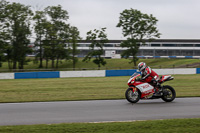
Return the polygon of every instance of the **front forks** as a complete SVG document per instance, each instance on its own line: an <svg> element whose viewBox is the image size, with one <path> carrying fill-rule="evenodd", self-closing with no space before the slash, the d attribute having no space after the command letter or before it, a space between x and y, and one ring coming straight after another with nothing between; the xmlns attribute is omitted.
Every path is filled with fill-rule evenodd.
<svg viewBox="0 0 200 133"><path fill-rule="evenodd" d="M137 91L137 88L135 87L130 87L128 88L132 88L133 93Z"/></svg>

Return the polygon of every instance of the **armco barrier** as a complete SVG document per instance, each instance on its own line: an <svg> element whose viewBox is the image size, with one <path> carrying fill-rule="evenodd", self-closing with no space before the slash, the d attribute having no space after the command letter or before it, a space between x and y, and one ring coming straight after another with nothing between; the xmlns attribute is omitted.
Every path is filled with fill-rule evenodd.
<svg viewBox="0 0 200 133"><path fill-rule="evenodd" d="M14 73L0 73L0 79L14 79Z"/></svg>
<svg viewBox="0 0 200 133"><path fill-rule="evenodd" d="M14 78L17 79L23 79L38 78L59 78L60 76L60 72L56 71L57 72L29 72L15 73Z"/></svg>
<svg viewBox="0 0 200 133"><path fill-rule="evenodd" d="M122 76L130 76L138 70L135 69L131 69L133 70L102 70L84 71L69 71L45 72L32 72L6 73L0 73L0 79L22 79L39 78L57 78L74 77L99 77ZM152 69L160 75L175 74L200 74L200 68L177 68L173 69Z"/></svg>
<svg viewBox="0 0 200 133"><path fill-rule="evenodd" d="M199 70L200 68L183 68L185 69L179 68L175 68L177 69L153 69L157 74L158 72L158 76L159 75L175 74L196 74L198 71L200 75L200 70ZM106 70L106 77L115 76L130 76L138 70L134 69L132 70Z"/></svg>
<svg viewBox="0 0 200 133"><path fill-rule="evenodd" d="M159 74L157 75L161 75L174 74L196 74L196 68L176 68L174 69L152 69L157 73Z"/></svg>
<svg viewBox="0 0 200 133"><path fill-rule="evenodd" d="M136 56L139 58L187 58L196 59L200 59L200 56Z"/></svg>
<svg viewBox="0 0 200 133"><path fill-rule="evenodd" d="M134 69L132 70L106 70L106 77L115 76L130 76L138 70Z"/></svg>
<svg viewBox="0 0 200 133"><path fill-rule="evenodd" d="M60 78L71 77L105 77L105 70L95 70L91 71L60 71Z"/></svg>

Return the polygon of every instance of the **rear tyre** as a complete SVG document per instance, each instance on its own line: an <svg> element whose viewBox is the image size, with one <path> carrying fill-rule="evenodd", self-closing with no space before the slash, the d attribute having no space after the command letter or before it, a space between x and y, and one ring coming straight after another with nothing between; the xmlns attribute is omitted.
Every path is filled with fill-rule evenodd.
<svg viewBox="0 0 200 133"><path fill-rule="evenodd" d="M128 102L129 101L131 103L137 103L138 102L140 98L140 94L138 90L134 92L133 93L133 89L132 88L128 88L126 91L125 96Z"/></svg>
<svg viewBox="0 0 200 133"><path fill-rule="evenodd" d="M176 96L176 93L173 87L166 85L167 86L163 86L163 94L162 99L166 102L170 102L174 100Z"/></svg>

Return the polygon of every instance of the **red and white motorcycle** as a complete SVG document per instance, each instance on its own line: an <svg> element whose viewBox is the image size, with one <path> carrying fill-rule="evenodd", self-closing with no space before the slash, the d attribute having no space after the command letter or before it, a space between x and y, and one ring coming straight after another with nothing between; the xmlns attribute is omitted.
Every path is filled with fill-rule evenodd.
<svg viewBox="0 0 200 133"><path fill-rule="evenodd" d="M170 102L174 100L176 96L176 92L175 92L174 88L168 85L161 86L161 84L167 81L175 79L170 75L164 75L160 77L157 81L159 85L155 87L150 84L139 79L137 78L141 75L137 72L133 74L128 81L128 85L129 87L126 92L125 95L127 100L132 103L136 103L141 99L155 99L162 98L164 101L169 102ZM161 88L158 88L159 87Z"/></svg>

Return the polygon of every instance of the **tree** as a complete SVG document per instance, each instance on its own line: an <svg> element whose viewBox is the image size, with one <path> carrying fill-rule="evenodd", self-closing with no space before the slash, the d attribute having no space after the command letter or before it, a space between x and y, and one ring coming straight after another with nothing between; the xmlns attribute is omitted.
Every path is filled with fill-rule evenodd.
<svg viewBox="0 0 200 133"><path fill-rule="evenodd" d="M8 41L7 41L9 38L9 33L5 31L7 30L6 28L5 19L7 15L6 14L6 8L5 8L8 4L8 2L4 0L1 0L0 3L0 13L1 11L0 16L0 68L2 65L2 61L4 61L5 55L4 57L4 53L6 53L6 50L5 50L8 45Z"/></svg>
<svg viewBox="0 0 200 133"><path fill-rule="evenodd" d="M34 27L36 35L35 46L35 47L39 47L38 51L37 49L36 61L39 56L39 62L40 60L39 67L39 68L43 68L43 48L44 50L43 45L43 41L45 38L45 25L47 21L47 19L44 12L42 11L36 11L36 13L34 17L33 16L33 20L35 20L36 21Z"/></svg>
<svg viewBox="0 0 200 133"><path fill-rule="evenodd" d="M62 9L63 8L60 5L56 6L47 6L49 7L45 8L45 12L47 16L47 18L49 18L45 24L45 41L46 39L48 43L45 43L46 46L44 47L48 48L48 54L46 55L49 55L52 62L52 68L56 67L55 66L55 59L59 57L59 56L57 55L61 53L57 51L63 50L61 51L62 53L65 49L65 42L62 40L66 40L69 38L69 34L67 28L70 25L66 24L66 23L69 17L67 11ZM44 50L45 52L45 49ZM50 50L52 51L49 51Z"/></svg>
<svg viewBox="0 0 200 133"><path fill-rule="evenodd" d="M56 48L56 60L57 60L56 64L56 68L58 68L58 63L60 62L61 64L63 59L69 60L70 58L70 51L69 44L67 47L67 43L71 42L70 41L70 25L66 23L63 23L61 27L59 28L61 28L58 34L59 38L58 42L59 42Z"/></svg>
<svg viewBox="0 0 200 133"><path fill-rule="evenodd" d="M48 67L48 63L51 56L51 51L52 51L50 46L48 46L48 42L46 41L44 41L43 44L44 51L43 52L43 57L45 58L46 62L46 70Z"/></svg>
<svg viewBox="0 0 200 133"><path fill-rule="evenodd" d="M6 35L6 39L5 42L11 46L8 46L8 50L9 54L7 53L7 57L9 55L9 60L12 60L13 64L13 69L15 69L17 68L17 64L18 62L18 67L19 69L23 69L23 67L26 62L26 54L30 53L31 51L32 50L28 47L29 41L28 37L31 35L30 25L32 17L31 17L33 14L29 6L26 6L19 3L8 3L5 7L5 15L6 17L4 19L4 38Z"/></svg>
<svg viewBox="0 0 200 133"><path fill-rule="evenodd" d="M87 36L86 40L88 40L92 41L90 45L90 49L91 51L87 54L83 60L84 61L90 61L90 59L94 57L95 59L92 61L99 66L98 67L99 70L102 64L104 66L106 63L106 61L100 56L103 55L103 48L104 44L108 42L107 35L106 33L105 35L105 32L106 28L102 28L99 30L95 29L92 31L87 32Z"/></svg>
<svg viewBox="0 0 200 133"><path fill-rule="evenodd" d="M65 49L66 44L65 43L62 43L58 44L55 52L56 54L56 68L58 68L59 61L61 63L62 63L62 59L69 59L69 54L68 49Z"/></svg>
<svg viewBox="0 0 200 133"><path fill-rule="evenodd" d="M71 28L70 26L70 43L72 50L71 50L73 65L73 70L75 70L75 66L78 61L78 58L76 56L79 52L79 50L77 50L77 44L79 39L80 41L81 37L78 35L80 34L77 27L72 26Z"/></svg>
<svg viewBox="0 0 200 133"><path fill-rule="evenodd" d="M161 34L158 31L156 24L158 20L151 14L150 15L142 13L139 11L131 8L131 9L127 10L129 9L124 10L122 13L120 13L119 23L118 21L117 27L122 27L122 32L124 37L127 37L127 40L122 42L121 45L121 47L125 47L129 48L122 53L122 57L129 58L129 56L132 56L132 58L131 62L134 62L134 66L136 66L136 62L138 59L136 55L139 49L139 47L140 43L145 44L146 41L150 41L154 39L155 37L159 38Z"/></svg>
<svg viewBox="0 0 200 133"><path fill-rule="evenodd" d="M4 57L3 50L4 50L3 47L2 43L0 43L0 68L2 66L2 62Z"/></svg>
<svg viewBox="0 0 200 133"><path fill-rule="evenodd" d="M134 63L134 66L136 66L136 61L137 63L138 59L136 55L138 53L139 47L138 42L134 39L128 38L127 40L123 41L120 45L122 48L127 47L125 48L129 48L128 49L124 51L121 55L123 57L127 59L128 58L130 57L128 56L132 56L132 58L130 62L128 63Z"/></svg>

